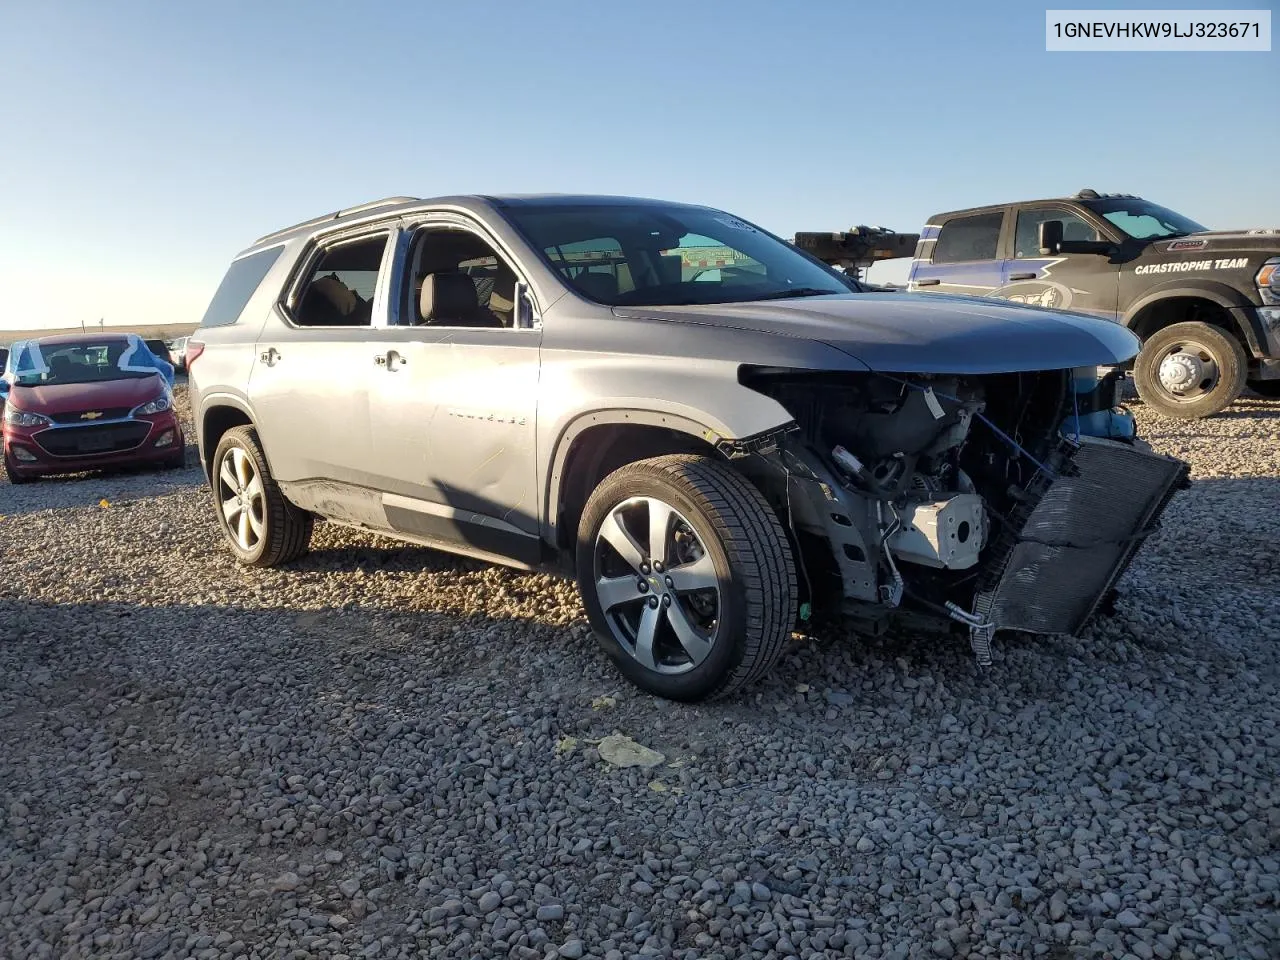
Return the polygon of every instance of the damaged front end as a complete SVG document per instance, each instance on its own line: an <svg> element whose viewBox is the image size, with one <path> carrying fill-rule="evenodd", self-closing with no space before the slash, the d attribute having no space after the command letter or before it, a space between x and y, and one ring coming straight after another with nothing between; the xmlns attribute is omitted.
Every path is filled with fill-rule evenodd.
<svg viewBox="0 0 1280 960"><path fill-rule="evenodd" d="M749 456L776 497L796 541L809 600L820 607L837 605L864 628L879 632L895 620L918 618L966 630L980 664L990 663L992 635L1003 629L1043 634L1077 634L1108 597L1143 540L1151 534L1174 492L1187 485L1188 465L1155 453L1135 439L1131 414L1115 405L1115 379L1091 368L985 375L833 374L754 368L743 372L743 384L775 399L793 415L796 426L761 449L726 450L730 455Z"/></svg>

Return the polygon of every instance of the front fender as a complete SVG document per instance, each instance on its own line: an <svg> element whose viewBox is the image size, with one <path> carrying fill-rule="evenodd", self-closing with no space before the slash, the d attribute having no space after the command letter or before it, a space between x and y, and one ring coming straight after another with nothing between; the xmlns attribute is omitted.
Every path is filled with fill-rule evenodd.
<svg viewBox="0 0 1280 960"><path fill-rule="evenodd" d="M1160 301L1181 298L1196 298L1210 301L1221 307L1235 320L1245 337L1247 349L1255 356L1264 356L1266 339L1255 305L1235 287L1218 281L1174 279L1150 289L1128 307L1122 318L1123 325L1130 328L1146 308Z"/></svg>
<svg viewBox="0 0 1280 960"><path fill-rule="evenodd" d="M558 369L553 365L544 366L538 423L539 449L549 452L539 458L538 486L543 492L543 533L554 543L561 488L565 480L565 466L574 441L587 430L601 425L626 424L666 428L692 437L712 447L725 440L741 440L791 425L793 417L779 402L737 383L737 363L689 360L683 368L657 374L649 361L634 364L614 363L600 370Z"/></svg>

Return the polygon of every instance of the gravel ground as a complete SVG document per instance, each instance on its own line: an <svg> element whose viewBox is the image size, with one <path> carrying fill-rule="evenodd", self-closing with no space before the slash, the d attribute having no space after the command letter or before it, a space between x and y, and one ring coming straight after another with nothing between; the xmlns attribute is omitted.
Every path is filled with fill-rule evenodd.
<svg viewBox="0 0 1280 960"><path fill-rule="evenodd" d="M1195 480L1126 578L1117 616L1077 641L1001 642L994 667L980 676L962 645L825 635L799 641L770 680L735 701L692 708L648 699L618 680L594 646L569 586L319 525L312 554L288 571L242 570L223 548L197 471L0 485L0 744L0 955L7 957L793 957L1280 957L1280 405L1244 400L1225 416L1187 425L1137 410L1150 441L1193 462ZM657 766L616 768L605 761L619 733L663 754Z"/></svg>

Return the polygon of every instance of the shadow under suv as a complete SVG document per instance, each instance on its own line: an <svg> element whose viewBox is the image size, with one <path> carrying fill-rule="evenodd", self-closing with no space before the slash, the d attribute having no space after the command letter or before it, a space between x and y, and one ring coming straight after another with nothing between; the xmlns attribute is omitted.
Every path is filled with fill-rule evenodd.
<svg viewBox="0 0 1280 960"><path fill-rule="evenodd" d="M385 200L333 213L264 237L234 260L186 351L201 456L230 548L244 564L284 564L306 551L316 517L520 568L555 571L576 578L592 628L621 671L641 689L691 701L734 691L768 672L794 630L816 609L839 612L864 631L909 621L966 635L982 663L997 629L1074 634L1094 614L1186 475L1186 466L1134 443L1132 418L1114 403L1114 381L1098 371L1134 357L1139 340L1115 324L1081 315L936 295L876 294L750 222L708 207L611 197L537 196Z"/></svg>

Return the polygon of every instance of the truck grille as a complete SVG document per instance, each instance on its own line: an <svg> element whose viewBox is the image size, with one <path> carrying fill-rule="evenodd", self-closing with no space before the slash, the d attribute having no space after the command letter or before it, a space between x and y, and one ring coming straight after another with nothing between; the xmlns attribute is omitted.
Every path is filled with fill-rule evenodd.
<svg viewBox="0 0 1280 960"><path fill-rule="evenodd" d="M52 456L67 457L121 452L135 448L144 441L151 427L150 423L142 421L127 421L116 423L48 429L36 434L34 438L39 445Z"/></svg>
<svg viewBox="0 0 1280 960"><path fill-rule="evenodd" d="M54 422L62 424L81 423L88 423L100 421L123 419L129 416L132 408L95 408L65 413L53 414L48 415ZM87 419L84 414L97 414Z"/></svg>
<svg viewBox="0 0 1280 960"><path fill-rule="evenodd" d="M1079 447L1056 479L1048 481L1039 500L1012 519L1015 530L1007 530L995 546L995 558L975 599L974 612L999 629L1019 630L1041 634L1076 634L1081 630L1128 565L1143 539L1152 531L1175 491L1186 485L1189 468L1185 463L1122 444L1081 436Z"/></svg>

